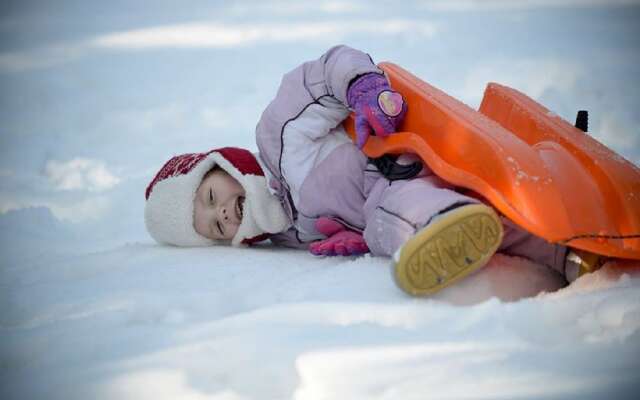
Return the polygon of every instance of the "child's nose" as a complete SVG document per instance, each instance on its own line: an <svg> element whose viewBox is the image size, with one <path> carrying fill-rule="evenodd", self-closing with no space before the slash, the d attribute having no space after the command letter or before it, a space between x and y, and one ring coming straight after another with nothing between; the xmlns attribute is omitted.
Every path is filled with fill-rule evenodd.
<svg viewBox="0 0 640 400"><path fill-rule="evenodd" d="M219 209L219 218L225 221L228 221L229 217L227 213L227 209L225 206L221 206Z"/></svg>

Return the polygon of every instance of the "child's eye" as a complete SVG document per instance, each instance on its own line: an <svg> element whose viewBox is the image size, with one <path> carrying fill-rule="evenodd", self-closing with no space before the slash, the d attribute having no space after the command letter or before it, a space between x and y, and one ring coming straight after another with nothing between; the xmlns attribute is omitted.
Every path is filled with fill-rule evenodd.
<svg viewBox="0 0 640 400"><path fill-rule="evenodd" d="M213 196L213 192L211 188L210 187L209 193L209 197L210 203L213 203L214 198Z"/></svg>

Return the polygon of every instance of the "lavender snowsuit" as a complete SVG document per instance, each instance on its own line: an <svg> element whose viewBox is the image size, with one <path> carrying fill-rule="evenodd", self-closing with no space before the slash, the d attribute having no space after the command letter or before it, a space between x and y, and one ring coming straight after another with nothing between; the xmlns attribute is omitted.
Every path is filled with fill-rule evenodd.
<svg viewBox="0 0 640 400"><path fill-rule="evenodd" d="M405 242L439 213L460 205L478 203L477 199L467 196L438 177L425 167L419 176L411 179L391 181L387 180L348 137L342 126L343 121L351 111L348 107L347 94L348 86L354 78L367 73L383 73L366 54L346 46L335 46L317 60L306 62L285 75L275 98L264 111L256 129L256 138L259 151L259 160L264 170L271 192L279 198L293 226L290 230L272 237L273 243L293 247L307 247L311 241L325 238L315 230L315 221L320 217L329 217L362 234L373 255L390 256ZM499 251L509 254L523 256L563 272L566 247L551 244L520 229L504 217L505 235Z"/></svg>

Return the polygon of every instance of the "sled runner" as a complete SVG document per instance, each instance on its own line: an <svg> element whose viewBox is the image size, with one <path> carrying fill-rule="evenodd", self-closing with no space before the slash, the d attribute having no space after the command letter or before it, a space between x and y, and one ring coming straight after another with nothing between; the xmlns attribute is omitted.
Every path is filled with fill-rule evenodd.
<svg viewBox="0 0 640 400"><path fill-rule="evenodd" d="M521 227L551 242L560 243L611 257L640 260L640 169L531 99L516 90L493 83L488 85L478 112L395 65L383 62L380 67L385 71L393 88L404 96L409 106L401 131L386 138L371 137L362 150L370 157L409 152L415 153L439 176L455 185L469 189L481 195L497 209ZM349 118L345 124L350 135L354 136L353 119Z"/></svg>

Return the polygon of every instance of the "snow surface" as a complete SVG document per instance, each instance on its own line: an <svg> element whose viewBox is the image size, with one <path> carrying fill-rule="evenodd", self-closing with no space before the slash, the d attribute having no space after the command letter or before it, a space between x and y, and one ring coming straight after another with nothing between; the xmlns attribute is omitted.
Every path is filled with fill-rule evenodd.
<svg viewBox="0 0 640 400"><path fill-rule="evenodd" d="M607 267L566 287L554 272L525 260L497 254L483 270L430 299L408 297L393 284L389 259L366 256L358 258L315 258L302 251L278 249L267 245L252 249L224 248L184 249L160 246L148 240L97 247L68 245L84 241L72 232L65 232L48 210L41 208L6 213L0 219L5 237L12 218L33 222L11 232L29 250L17 248L2 255L0 319L1 399L387 399L604 398L635 398L640 380L640 266ZM48 235L35 235L45 225Z"/></svg>
<svg viewBox="0 0 640 400"><path fill-rule="evenodd" d="M609 266L564 288L558 276L524 259L496 255L485 269L431 299L409 298L393 284L389 260L377 258L316 258L304 252L262 246L252 250L229 248L181 249L156 245L145 232L143 223L144 189L161 164L171 155L234 144L256 150L252 133L260 113L273 96L283 73L340 42L368 51L376 61L392 60L454 97L477 108L487 81L504 83L532 96L559 116L571 121L578 109L589 109L592 135L634 163L640 163L640 50L640 7L637 0L432 1L337 1L153 2L59 2L8 2L0 13L0 291L0 399L235 399L636 399L640 388L640 265Z"/></svg>

